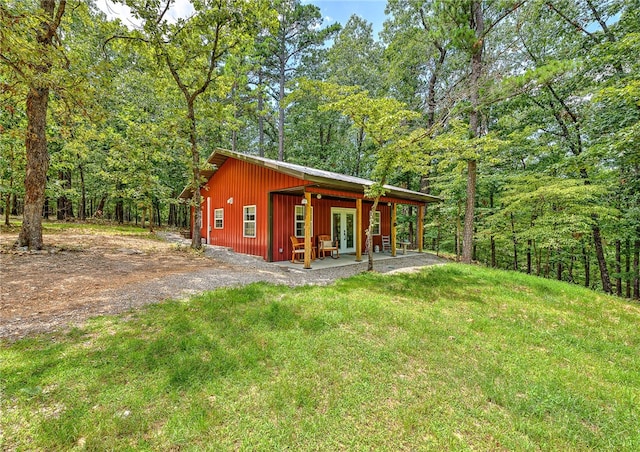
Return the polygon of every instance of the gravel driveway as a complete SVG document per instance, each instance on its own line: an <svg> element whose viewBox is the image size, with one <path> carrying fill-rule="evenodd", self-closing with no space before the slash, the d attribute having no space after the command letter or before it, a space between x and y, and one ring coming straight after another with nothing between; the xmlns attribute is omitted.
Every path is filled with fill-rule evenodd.
<svg viewBox="0 0 640 452"><path fill-rule="evenodd" d="M291 286L310 284L322 285L366 271L367 261L358 264L319 269L304 270L301 265L293 268L281 263L268 263L261 258L235 253L223 247L206 246L203 257L171 261L180 257L175 248L186 248L191 244L177 233L157 233L162 240L128 243L125 238L111 238L117 243L104 245L105 238L81 237L90 244L78 252L53 250L40 254L15 256L6 252L1 255L2 299L0 317L0 338L15 340L32 334L58 330L81 324L91 317L119 313L148 304L172 298L181 298L221 287L240 286L260 281ZM376 272L408 271L424 266L447 262L431 254L415 254L374 263ZM154 249L141 251L135 247L145 246L149 242ZM81 238L75 237L66 238L76 244ZM53 236L51 240L64 241L64 237Z"/></svg>

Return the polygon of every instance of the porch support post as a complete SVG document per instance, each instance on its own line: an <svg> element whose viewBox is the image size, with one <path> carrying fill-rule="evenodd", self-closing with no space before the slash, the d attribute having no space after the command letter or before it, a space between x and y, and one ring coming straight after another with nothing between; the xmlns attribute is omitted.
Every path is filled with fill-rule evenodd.
<svg viewBox="0 0 640 452"><path fill-rule="evenodd" d="M396 228L397 222L397 204L393 202L391 209L391 253L392 257L396 257L397 249L397 226Z"/></svg>
<svg viewBox="0 0 640 452"><path fill-rule="evenodd" d="M304 194L306 202L304 212L305 210L305 224L304 228L305 234L304 241L305 239L304 266L305 269L311 269L312 246L311 233L312 212L311 199L311 193L306 192Z"/></svg>
<svg viewBox="0 0 640 452"><path fill-rule="evenodd" d="M362 262L362 199L358 198L356 200L356 262Z"/></svg>
<svg viewBox="0 0 640 452"><path fill-rule="evenodd" d="M418 251L423 253L424 243L424 226L425 208L424 203L418 206L417 232L418 236Z"/></svg>

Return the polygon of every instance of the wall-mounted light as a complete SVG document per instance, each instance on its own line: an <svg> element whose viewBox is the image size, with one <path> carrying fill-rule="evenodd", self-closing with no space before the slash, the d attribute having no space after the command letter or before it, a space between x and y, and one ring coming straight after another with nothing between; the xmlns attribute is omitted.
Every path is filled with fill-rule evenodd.
<svg viewBox="0 0 640 452"><path fill-rule="evenodd" d="M390 202L388 202L387 205L389 207L391 207L392 203Z"/></svg>
<svg viewBox="0 0 640 452"><path fill-rule="evenodd" d="M234 199L235 198L231 197L229 199L228 197L227 203L232 205L234 203Z"/></svg>
<svg viewBox="0 0 640 452"><path fill-rule="evenodd" d="M321 199L322 197L322 195L321 194L317 194L316 198L317 196L317 199Z"/></svg>
<svg viewBox="0 0 640 452"><path fill-rule="evenodd" d="M305 198L303 198L301 202L304 206L305 205L307 204L307 199Z"/></svg>

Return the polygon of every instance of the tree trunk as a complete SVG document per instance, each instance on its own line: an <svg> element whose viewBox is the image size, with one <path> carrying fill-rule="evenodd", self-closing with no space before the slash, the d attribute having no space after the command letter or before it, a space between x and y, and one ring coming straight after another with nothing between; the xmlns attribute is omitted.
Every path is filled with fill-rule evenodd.
<svg viewBox="0 0 640 452"><path fill-rule="evenodd" d="M18 241L19 246L25 246L29 249L41 250L43 246L42 233L42 212L44 204L47 171L49 167L49 156L47 148L46 131L46 121L49 92L48 88L31 87L26 99L27 129L25 141L26 154L25 200L22 226Z"/></svg>
<svg viewBox="0 0 640 452"><path fill-rule="evenodd" d="M612 294L612 289L606 263L599 225L597 223L592 226L593 236L596 254L597 259L601 276L602 286L605 293Z"/></svg>
<svg viewBox="0 0 640 452"><path fill-rule="evenodd" d="M590 288L590 258L587 252L585 245L583 243L582 250L583 258L584 262L585 276L585 286L586 288Z"/></svg>
<svg viewBox="0 0 640 452"><path fill-rule="evenodd" d="M95 211L94 212L94 217L102 217L104 212L104 209L107 197L106 196L102 196Z"/></svg>
<svg viewBox="0 0 640 452"><path fill-rule="evenodd" d="M620 297L622 296L622 286L621 263L621 242L619 239L615 241L615 260L616 282L616 295Z"/></svg>
<svg viewBox="0 0 640 452"><path fill-rule="evenodd" d="M5 217L5 222L4 222L6 226L10 226L10 208L11 194L10 192L6 194L5 199L5 207L4 211ZM12 183L9 187L11 188Z"/></svg>
<svg viewBox="0 0 640 452"><path fill-rule="evenodd" d="M496 250L495 239L493 235L491 235L490 238L490 255L491 253L490 259L491 263L491 267L494 268L496 267Z"/></svg>
<svg viewBox="0 0 640 452"><path fill-rule="evenodd" d="M626 287L625 294L626 298L631 298L631 282L632 280L630 270L631 253L630 240L626 238L625 245L626 250L625 257L625 267L626 283Z"/></svg>
<svg viewBox="0 0 640 452"><path fill-rule="evenodd" d="M79 217L82 221L86 220L86 189L84 177L84 173L83 166L79 165L80 180L81 186L81 197L79 209Z"/></svg>
<svg viewBox="0 0 640 452"><path fill-rule="evenodd" d="M65 194L57 199L57 211L56 215L58 220L67 220L74 217L73 212L73 206L71 201ZM59 180L63 189L70 190L72 186L71 174L71 170L66 170L58 172Z"/></svg>
<svg viewBox="0 0 640 452"><path fill-rule="evenodd" d="M259 143L258 147L259 151L259 156L264 158L264 135L265 137L264 128L264 101L262 89L263 85L263 77L262 68L260 68L258 72L258 127Z"/></svg>
<svg viewBox="0 0 640 452"><path fill-rule="evenodd" d="M531 274L532 270L532 254L531 256L532 248L532 239L528 239L527 244L527 274Z"/></svg>
<svg viewBox="0 0 640 452"><path fill-rule="evenodd" d="M562 258L561 254L561 250L558 250L556 254L557 256L557 280L562 282L563 266Z"/></svg>
<svg viewBox="0 0 640 452"><path fill-rule="evenodd" d="M369 218L369 223L366 231L366 235L368 255L368 266L367 271L373 271L374 267L373 254L373 237L371 233L374 224L375 214L379 202L380 196L376 196L370 211Z"/></svg>
<svg viewBox="0 0 640 452"><path fill-rule="evenodd" d="M178 226L178 212L175 204L171 203L169 203L169 218L167 218L167 224L170 226ZM173 192L171 194L171 198L175 200L176 194L177 193Z"/></svg>
<svg viewBox="0 0 640 452"><path fill-rule="evenodd" d="M547 248L546 256L545 269L544 274L545 278L549 278L550 270L550 261L551 249L549 248Z"/></svg>
<svg viewBox="0 0 640 452"><path fill-rule="evenodd" d="M576 260L575 250L573 248L570 254L570 260L568 270L568 282L573 283L575 282L573 274L574 265Z"/></svg>
<svg viewBox="0 0 640 452"><path fill-rule="evenodd" d="M11 215L18 215L18 203L17 194L14 194L12 197L11 210Z"/></svg>
<svg viewBox="0 0 640 452"><path fill-rule="evenodd" d="M286 69L284 61L280 64L279 77L279 87L278 110L278 138L279 142L278 155L278 161L284 161L284 136L285 114L284 108L285 86L285 73Z"/></svg>
<svg viewBox="0 0 640 452"><path fill-rule="evenodd" d="M512 238L513 246L513 268L516 272L518 269L518 255L517 242L517 238L515 230L515 225L514 221L513 214L510 215L511 225Z"/></svg>
<svg viewBox="0 0 640 452"><path fill-rule="evenodd" d="M462 202L458 201L458 211L456 227L455 243L456 261L459 263L461 254L461 220L460 222L461 214L461 203Z"/></svg>
<svg viewBox="0 0 640 452"><path fill-rule="evenodd" d="M636 300L640 300L640 244L640 240L635 240L634 245L633 271L634 278L633 281L633 298Z"/></svg>
<svg viewBox="0 0 640 452"><path fill-rule="evenodd" d="M43 244L42 235L42 211L44 203L46 184L46 177L49 165L49 156L47 148L46 126L49 92L49 86L38 86L37 81L44 77L36 76L30 86L26 99L27 129L25 139L26 160L25 193L25 201L22 226L18 239L18 244L33 249L42 249ZM61 0L54 18L56 0L40 0L40 6L44 13L44 19L40 22L37 33L37 41L45 53L53 50L53 37L65 10L66 0ZM51 71L51 64L47 62L42 62L32 65L37 75L45 75Z"/></svg>
<svg viewBox="0 0 640 452"><path fill-rule="evenodd" d="M149 229L151 233L154 232L154 228L153 230L154 224L154 210L153 203L151 203L151 205L149 207Z"/></svg>
<svg viewBox="0 0 640 452"><path fill-rule="evenodd" d="M490 255L491 267L494 268L496 267L496 257L495 238L493 234L491 234L490 239ZM494 194L492 189L489 194L489 206L493 216L494 202Z"/></svg>
<svg viewBox="0 0 640 452"><path fill-rule="evenodd" d="M123 224L124 220L124 208L123 199L122 197L118 197L116 201L115 212L116 221L120 224Z"/></svg>
<svg viewBox="0 0 640 452"><path fill-rule="evenodd" d="M478 261L477 252L477 243L474 241L472 249L472 260L474 261ZM474 227L474 237L477 232L477 230L475 226Z"/></svg>
<svg viewBox="0 0 640 452"><path fill-rule="evenodd" d="M484 23L482 1L478 0L473 0L472 5L471 28L475 31L476 41L472 50L471 65L470 88L470 95L471 109L469 120L470 133L472 139L478 138L480 134L479 90L481 71L482 73ZM466 205L463 238L463 243L462 262L466 263L470 263L472 259L473 243L473 232L475 208L476 181L477 171L477 161L473 159L467 162L467 185L466 194L467 198Z"/></svg>
<svg viewBox="0 0 640 452"><path fill-rule="evenodd" d="M202 248L201 226L202 224L201 198L200 189L200 159L199 152L197 148L196 122L195 117L194 103L193 99L188 99L188 116L190 127L190 136L192 160L192 186L193 190L192 203L194 210L194 221L191 247L195 249Z"/></svg>
<svg viewBox="0 0 640 452"><path fill-rule="evenodd" d="M365 132L363 127L359 128L356 138L357 146L356 166L354 174L357 178L359 176L361 171L362 152L365 136Z"/></svg>
<svg viewBox="0 0 640 452"><path fill-rule="evenodd" d="M473 232L475 208L476 179L477 165L476 160L472 160L467 162L467 173L466 205L464 217L464 225L462 241L462 263L471 263L472 259L473 243Z"/></svg>

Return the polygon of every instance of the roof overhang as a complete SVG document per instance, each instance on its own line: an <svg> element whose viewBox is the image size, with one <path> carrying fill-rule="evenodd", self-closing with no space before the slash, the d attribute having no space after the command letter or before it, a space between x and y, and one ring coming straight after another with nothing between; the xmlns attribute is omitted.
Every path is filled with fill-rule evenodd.
<svg viewBox="0 0 640 452"><path fill-rule="evenodd" d="M224 149L218 148L207 158L207 163L213 166L213 170L201 170L202 177L209 180L222 165L230 158L245 161L301 180L311 182L315 187L339 190L361 194L373 185L373 181L361 178L302 166L285 162L281 162L261 157L242 154ZM441 202L442 198L390 185L384 185L385 197L390 197L424 203ZM194 190L188 185L178 197L183 198L191 198Z"/></svg>

